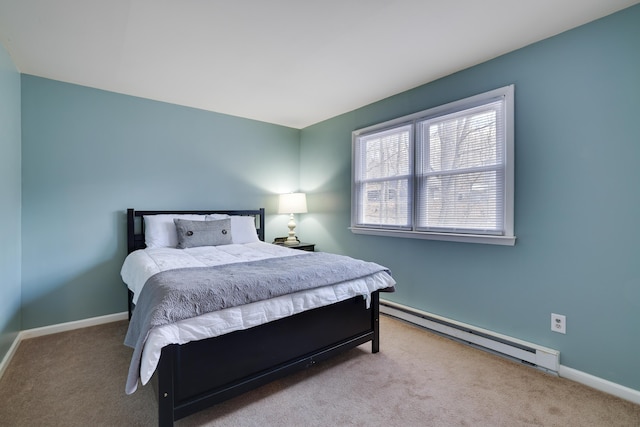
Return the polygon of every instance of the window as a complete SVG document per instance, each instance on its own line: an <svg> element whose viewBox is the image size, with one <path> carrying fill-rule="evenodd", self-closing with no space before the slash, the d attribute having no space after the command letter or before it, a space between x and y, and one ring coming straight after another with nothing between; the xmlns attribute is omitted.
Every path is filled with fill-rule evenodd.
<svg viewBox="0 0 640 427"><path fill-rule="evenodd" d="M516 243L513 231L513 85L353 132L352 232L356 233L509 245Z"/></svg>

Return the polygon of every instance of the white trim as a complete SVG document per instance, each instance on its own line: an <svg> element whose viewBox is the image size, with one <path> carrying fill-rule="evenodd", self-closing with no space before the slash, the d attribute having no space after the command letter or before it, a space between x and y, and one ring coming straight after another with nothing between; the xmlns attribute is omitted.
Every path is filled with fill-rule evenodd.
<svg viewBox="0 0 640 427"><path fill-rule="evenodd" d="M128 319L128 312L117 313L64 323L25 330L19 332L11 346L0 363L0 377L1 379L10 362L17 350L22 340L37 337L93 326L124 320Z"/></svg>
<svg viewBox="0 0 640 427"><path fill-rule="evenodd" d="M20 339L26 339L78 329L128 319L128 312L123 312L69 322L20 331Z"/></svg>
<svg viewBox="0 0 640 427"><path fill-rule="evenodd" d="M579 383L615 396L632 402L636 404L640 404L640 391L615 383L569 367L560 364L559 376Z"/></svg>
<svg viewBox="0 0 640 427"><path fill-rule="evenodd" d="M378 228L352 227L348 228L355 234L361 234L374 235L388 237L398 237L431 240L471 243L490 244L510 246L515 246L516 236L481 235L444 233L402 230L395 230Z"/></svg>
<svg viewBox="0 0 640 427"><path fill-rule="evenodd" d="M465 328L470 328L493 336L505 338L515 343L523 344L537 348L545 349L545 348L514 338L505 336L494 332L479 328L426 312L421 311L416 309L389 301L381 299L380 312L398 317L398 313L402 314L402 319L411 323L430 329L432 329L439 333L448 333L442 331L443 327L437 323L428 320L420 317L420 314ZM636 390L572 368L558 363L555 370L559 377L565 378L614 396L630 401L636 404L640 404L640 390ZM467 342L467 339L459 339L454 336L452 337L462 342ZM402 310L394 310L395 307L404 309ZM415 312L415 316L406 311ZM556 352L555 350L547 349L552 352ZM477 346L482 346L482 344L477 344ZM551 352L548 356L552 356Z"/></svg>
<svg viewBox="0 0 640 427"><path fill-rule="evenodd" d="M15 354L20 343L21 339L19 333L18 333L8 351L0 363L0 379L3 376L11 360Z"/></svg>

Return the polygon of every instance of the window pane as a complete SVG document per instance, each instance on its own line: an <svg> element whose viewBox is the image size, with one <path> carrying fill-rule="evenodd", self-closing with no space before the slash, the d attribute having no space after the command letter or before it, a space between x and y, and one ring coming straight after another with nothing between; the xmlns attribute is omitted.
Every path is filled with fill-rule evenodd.
<svg viewBox="0 0 640 427"><path fill-rule="evenodd" d="M427 156L422 158L426 164L422 170L429 171L447 171L483 167L502 163L502 152L498 132L500 128L497 120L501 103L495 102L490 104L427 120L421 123L422 127L423 144L429 144L422 152Z"/></svg>
<svg viewBox="0 0 640 427"><path fill-rule="evenodd" d="M410 213L408 193L408 179L401 180L379 181L364 184L362 193L360 223L369 225L378 226L384 225L398 227L406 227L410 225Z"/></svg>
<svg viewBox="0 0 640 427"><path fill-rule="evenodd" d="M503 178L504 164L504 136L502 119L502 101L492 101L487 104L420 121L419 142L417 221L417 229L445 232L492 234L499 234L503 232L504 183Z"/></svg>
<svg viewBox="0 0 640 427"><path fill-rule="evenodd" d="M500 233L502 229L502 195L497 184L500 180L501 174L495 171L464 174L432 175L422 181L419 190L420 207L418 217L418 227L422 229L430 229L436 231L446 231L461 232L470 231L492 233Z"/></svg>
<svg viewBox="0 0 640 427"><path fill-rule="evenodd" d="M376 227L405 228L411 228L412 215L410 191L412 172L412 125L409 124L358 137L355 146L355 158L360 160L354 164L355 172L355 187L357 208L356 224Z"/></svg>
<svg viewBox="0 0 640 427"><path fill-rule="evenodd" d="M410 155L410 126L404 126L404 127L363 137L360 141L361 145L363 165L361 178L366 180L389 177L405 176L410 173L410 165L409 161Z"/></svg>

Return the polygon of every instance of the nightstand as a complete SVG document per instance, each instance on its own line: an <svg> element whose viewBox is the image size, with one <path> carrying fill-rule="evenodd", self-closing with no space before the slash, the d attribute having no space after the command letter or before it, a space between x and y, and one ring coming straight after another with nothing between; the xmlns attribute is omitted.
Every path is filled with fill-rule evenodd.
<svg viewBox="0 0 640 427"><path fill-rule="evenodd" d="M289 246L279 242L277 243L273 243L278 245L283 246L294 249L313 252L315 249L315 244L311 243L299 242L298 244Z"/></svg>

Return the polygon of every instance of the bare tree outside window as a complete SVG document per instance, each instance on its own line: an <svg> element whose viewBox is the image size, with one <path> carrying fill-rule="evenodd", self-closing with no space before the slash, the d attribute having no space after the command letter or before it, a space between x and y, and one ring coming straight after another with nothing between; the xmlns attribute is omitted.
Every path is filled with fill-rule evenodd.
<svg viewBox="0 0 640 427"><path fill-rule="evenodd" d="M364 164L360 173L363 189L360 202L361 210L361 218L364 223L375 225L408 226L410 222L409 195L409 180L412 174L410 161L411 149L410 127L406 126L404 128L378 133L362 138L360 142L360 147L364 154Z"/></svg>
<svg viewBox="0 0 640 427"><path fill-rule="evenodd" d="M461 229L495 229L500 218L500 200L496 191L496 180L503 166L502 156L497 137L499 127L497 121L500 116L500 103L496 103L419 123L423 128L421 146L420 183L419 206L421 206L418 225L425 228L442 229L452 228Z"/></svg>

